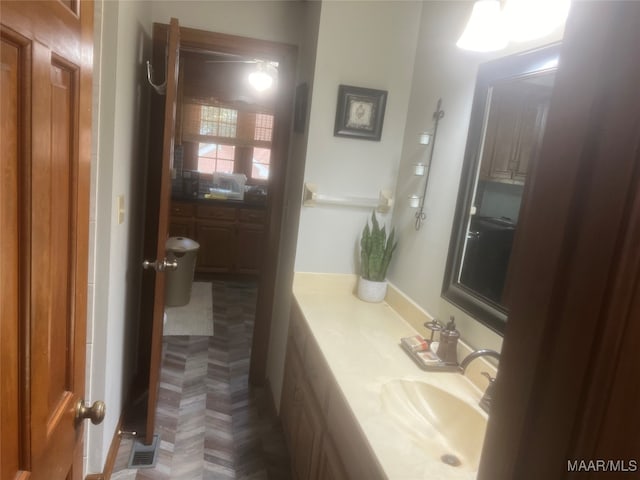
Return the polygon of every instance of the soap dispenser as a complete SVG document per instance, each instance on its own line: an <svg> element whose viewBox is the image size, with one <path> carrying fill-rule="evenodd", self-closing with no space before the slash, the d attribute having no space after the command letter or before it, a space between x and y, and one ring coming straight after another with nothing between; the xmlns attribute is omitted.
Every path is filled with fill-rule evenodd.
<svg viewBox="0 0 640 480"><path fill-rule="evenodd" d="M443 363L457 365L457 345L460 334L456 327L454 318L452 315L449 321L445 327L440 333L439 345L436 353Z"/></svg>

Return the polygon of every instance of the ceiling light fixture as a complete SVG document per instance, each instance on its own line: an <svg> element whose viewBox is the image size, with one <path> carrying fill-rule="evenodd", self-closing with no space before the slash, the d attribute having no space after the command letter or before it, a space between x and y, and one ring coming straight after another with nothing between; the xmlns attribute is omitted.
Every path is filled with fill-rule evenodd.
<svg viewBox="0 0 640 480"><path fill-rule="evenodd" d="M267 90L273 85L277 76L277 71L275 67L268 62L260 61L256 63L256 69L249 74L248 81L253 88L260 92Z"/></svg>
<svg viewBox="0 0 640 480"><path fill-rule="evenodd" d="M499 0L478 0L474 3L471 16L463 33L457 43L458 47L462 49L483 52L500 50L506 47L509 41L523 42L533 40L548 35L565 22L570 8L570 0L506 0L503 9Z"/></svg>
<svg viewBox="0 0 640 480"><path fill-rule="evenodd" d="M457 46L462 49L483 52L495 51L506 47L508 40L505 31L499 0L479 0L474 3L471 16L463 33L457 42Z"/></svg>
<svg viewBox="0 0 640 480"><path fill-rule="evenodd" d="M520 42L532 40L546 36L565 22L568 15L570 4L570 0L508 0L504 7L503 13L505 25L509 39L513 41Z"/></svg>

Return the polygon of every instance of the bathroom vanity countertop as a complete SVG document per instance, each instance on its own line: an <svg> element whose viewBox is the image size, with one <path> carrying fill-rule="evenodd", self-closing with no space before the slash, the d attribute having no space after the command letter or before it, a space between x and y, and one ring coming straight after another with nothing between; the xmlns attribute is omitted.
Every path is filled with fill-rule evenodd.
<svg viewBox="0 0 640 480"><path fill-rule="evenodd" d="M384 473L389 479L473 479L477 473L447 465L440 461L441 452L427 452L405 431L399 428L389 414L384 411L380 395L383 385L390 381L399 379L426 382L457 396L472 405L485 415L477 406L482 394L468 379L458 373L423 372L400 347L400 338L417 334L416 330L387 303L367 303L358 299L355 293L357 279L356 275L305 273L295 273L293 294L314 338L323 354L335 381L348 403Z"/></svg>

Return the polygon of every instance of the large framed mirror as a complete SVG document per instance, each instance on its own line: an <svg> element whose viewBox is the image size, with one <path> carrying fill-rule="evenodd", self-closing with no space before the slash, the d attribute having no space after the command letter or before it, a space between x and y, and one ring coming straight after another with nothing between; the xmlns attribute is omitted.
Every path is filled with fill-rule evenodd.
<svg viewBox="0 0 640 480"><path fill-rule="evenodd" d="M512 247L528 174L535 162L543 134L559 56L559 44L553 44L546 47L497 59L480 65L475 89L467 143L442 292L443 297L496 332L503 334L507 317L508 274Z"/></svg>

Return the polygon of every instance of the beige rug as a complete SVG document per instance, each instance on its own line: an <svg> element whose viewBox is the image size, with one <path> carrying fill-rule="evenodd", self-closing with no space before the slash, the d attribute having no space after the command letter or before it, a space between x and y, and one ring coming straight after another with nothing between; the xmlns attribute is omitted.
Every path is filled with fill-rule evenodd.
<svg viewBox="0 0 640 480"><path fill-rule="evenodd" d="M165 308L165 319L163 335L213 336L212 284L208 282L194 282L192 286L191 298L189 303L184 306Z"/></svg>

